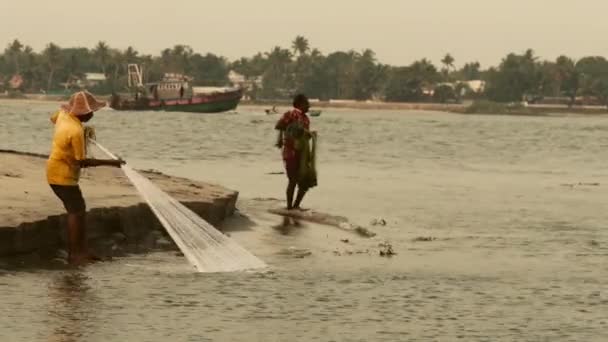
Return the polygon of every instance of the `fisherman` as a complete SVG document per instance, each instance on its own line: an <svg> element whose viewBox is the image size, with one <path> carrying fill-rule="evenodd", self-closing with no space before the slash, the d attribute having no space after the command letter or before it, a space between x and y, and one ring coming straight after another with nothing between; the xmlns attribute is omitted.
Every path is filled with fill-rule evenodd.
<svg viewBox="0 0 608 342"><path fill-rule="evenodd" d="M55 126L52 148L47 164L47 180L52 190L62 202L67 212L68 262L73 265L79 265L96 259L88 253L85 222L86 210L86 205L78 184L81 168L101 166L108 166L119 167L124 164L124 160L111 160L87 159L85 154L85 136L83 124L89 121L94 115L93 113L106 105L105 101L98 101L93 95L86 91L81 91L72 95L68 104L62 106L60 110L51 117L51 121Z"/></svg>
<svg viewBox="0 0 608 342"><path fill-rule="evenodd" d="M308 190L317 185L316 173L314 166L314 146L311 151L309 140L313 138L313 145L316 138L316 132L310 130L310 121L306 114L309 110L310 106L308 98L302 94L297 94L293 100L293 109L285 113L276 125L275 129L279 130L278 139L276 145L278 148L282 148L282 155L288 180L286 193L287 207L288 210L296 209L301 210L300 206L303 199ZM296 186L299 187L295 201L293 199Z"/></svg>

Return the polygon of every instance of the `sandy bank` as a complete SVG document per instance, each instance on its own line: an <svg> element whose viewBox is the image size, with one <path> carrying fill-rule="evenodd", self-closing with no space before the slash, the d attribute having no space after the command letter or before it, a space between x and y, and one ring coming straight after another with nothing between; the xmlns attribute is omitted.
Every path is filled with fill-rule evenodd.
<svg viewBox="0 0 608 342"><path fill-rule="evenodd" d="M4 151L0 151L0 250L0 256L8 256L18 254L36 252L52 252L64 245L65 239L65 216L63 207L46 182L45 173L46 156ZM136 251L158 247L159 243L168 247L173 244L166 237L164 231L155 217L120 170L113 168L96 168L83 171L81 186L87 205L88 216L87 220L90 245L101 254ZM154 172L144 172L145 175L160 187L211 223L217 225L234 212L238 193L220 186L169 176Z"/></svg>

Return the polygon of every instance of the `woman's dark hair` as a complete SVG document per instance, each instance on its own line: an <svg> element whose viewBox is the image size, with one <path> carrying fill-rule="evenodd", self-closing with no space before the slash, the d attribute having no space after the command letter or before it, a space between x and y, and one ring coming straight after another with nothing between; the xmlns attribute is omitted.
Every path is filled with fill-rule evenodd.
<svg viewBox="0 0 608 342"><path fill-rule="evenodd" d="M308 98L303 94L298 94L294 97L293 102L293 106L297 108L300 105L305 103L308 102Z"/></svg>

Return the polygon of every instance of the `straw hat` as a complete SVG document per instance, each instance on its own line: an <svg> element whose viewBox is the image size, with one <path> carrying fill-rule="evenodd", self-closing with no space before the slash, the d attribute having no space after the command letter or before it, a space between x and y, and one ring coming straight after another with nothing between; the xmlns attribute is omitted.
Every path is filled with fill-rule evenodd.
<svg viewBox="0 0 608 342"><path fill-rule="evenodd" d="M87 91L81 91L72 95L69 101L69 103L62 106L63 109L77 116L87 114L91 112L94 112L106 106L106 102L97 100L92 94Z"/></svg>

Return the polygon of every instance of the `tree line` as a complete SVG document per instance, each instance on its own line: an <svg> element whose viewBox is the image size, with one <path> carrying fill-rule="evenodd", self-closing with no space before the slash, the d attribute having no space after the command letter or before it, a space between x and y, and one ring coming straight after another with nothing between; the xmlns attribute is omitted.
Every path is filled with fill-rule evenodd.
<svg viewBox="0 0 608 342"><path fill-rule="evenodd" d="M162 50L158 56L140 54L133 46L123 50L110 47L106 42L101 41L94 48L76 47L63 48L51 42L39 53L17 40L10 42L0 56L0 82L6 89L9 78L17 74L23 77L22 90L28 92L50 92L63 90L70 80L78 79L91 72L104 73L106 81L96 85L92 91L105 94L126 90L127 63L136 63L143 67L145 81L156 81L168 72L185 74L193 77L195 86L223 86L229 84L228 73L232 70L244 76L248 84L248 95L254 99L284 99L297 92L306 93L309 97L324 100L333 99L382 100L394 102L442 102L459 101L465 98L485 99L498 102L553 101L574 105L583 99L588 103L608 105L608 60L602 56L589 56L578 60L562 55L554 61L540 59L532 50L507 54L498 65L483 69L478 61L465 62L459 69L455 67L455 58L446 53L439 66L424 58L404 66L393 66L379 62L373 50L353 51L340 51L324 54L311 46L305 37L297 36L289 48L275 47L269 51L232 61L212 53L200 54L184 44ZM467 81L482 80L485 87L472 91Z"/></svg>

